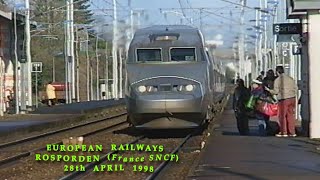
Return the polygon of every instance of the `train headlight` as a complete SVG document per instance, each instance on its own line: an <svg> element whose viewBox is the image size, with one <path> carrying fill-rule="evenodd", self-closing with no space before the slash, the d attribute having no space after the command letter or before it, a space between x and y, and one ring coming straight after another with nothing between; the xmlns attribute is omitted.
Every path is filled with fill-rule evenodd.
<svg viewBox="0 0 320 180"><path fill-rule="evenodd" d="M157 92L157 87L151 86L147 86L146 89L147 92Z"/></svg>
<svg viewBox="0 0 320 180"><path fill-rule="evenodd" d="M139 92L142 93L146 91L148 89L144 86L139 86L138 89Z"/></svg>
<svg viewBox="0 0 320 180"><path fill-rule="evenodd" d="M194 87L193 85L187 85L185 88L185 90L191 92L189 91L193 91Z"/></svg>

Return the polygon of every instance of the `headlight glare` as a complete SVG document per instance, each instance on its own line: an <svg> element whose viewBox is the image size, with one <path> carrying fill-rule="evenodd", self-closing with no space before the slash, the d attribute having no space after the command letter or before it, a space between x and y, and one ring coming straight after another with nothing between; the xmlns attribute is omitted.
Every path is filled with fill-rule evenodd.
<svg viewBox="0 0 320 180"><path fill-rule="evenodd" d="M188 85L185 87L186 91L190 91L188 92L193 91L194 87L193 85Z"/></svg>
<svg viewBox="0 0 320 180"><path fill-rule="evenodd" d="M139 86L138 89L139 92L142 93L146 91L148 89L144 86Z"/></svg>

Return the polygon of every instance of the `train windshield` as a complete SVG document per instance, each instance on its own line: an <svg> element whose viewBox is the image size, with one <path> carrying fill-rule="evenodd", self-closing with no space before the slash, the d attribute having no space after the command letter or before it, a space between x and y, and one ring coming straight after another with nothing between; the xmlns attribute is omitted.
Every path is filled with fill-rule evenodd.
<svg viewBox="0 0 320 180"><path fill-rule="evenodd" d="M161 49L137 49L137 61L141 62L158 61L162 61L161 56Z"/></svg>
<svg viewBox="0 0 320 180"><path fill-rule="evenodd" d="M170 51L171 61L196 61L195 48L172 48Z"/></svg>

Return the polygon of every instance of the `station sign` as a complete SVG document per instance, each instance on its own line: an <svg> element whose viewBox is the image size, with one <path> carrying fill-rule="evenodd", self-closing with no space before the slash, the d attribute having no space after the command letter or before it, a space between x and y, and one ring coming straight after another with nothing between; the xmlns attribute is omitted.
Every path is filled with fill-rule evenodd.
<svg viewBox="0 0 320 180"><path fill-rule="evenodd" d="M286 34L301 34L302 32L302 27L301 23L282 23L280 24L273 24L273 34L277 35Z"/></svg>
<svg viewBox="0 0 320 180"><path fill-rule="evenodd" d="M32 72L42 72L42 62L33 62L31 63L32 67Z"/></svg>
<svg viewBox="0 0 320 180"><path fill-rule="evenodd" d="M292 48L292 54L295 55L300 55L301 53L301 48L297 45L293 45Z"/></svg>

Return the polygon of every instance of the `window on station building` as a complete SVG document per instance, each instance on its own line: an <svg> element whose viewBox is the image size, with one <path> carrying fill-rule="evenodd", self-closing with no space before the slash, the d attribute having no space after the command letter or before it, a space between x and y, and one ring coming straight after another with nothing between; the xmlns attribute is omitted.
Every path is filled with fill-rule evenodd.
<svg viewBox="0 0 320 180"><path fill-rule="evenodd" d="M139 62L143 62L158 61L162 61L161 54L161 49L137 49L137 61Z"/></svg>
<svg viewBox="0 0 320 180"><path fill-rule="evenodd" d="M170 51L171 61L196 61L195 48L172 48Z"/></svg>

